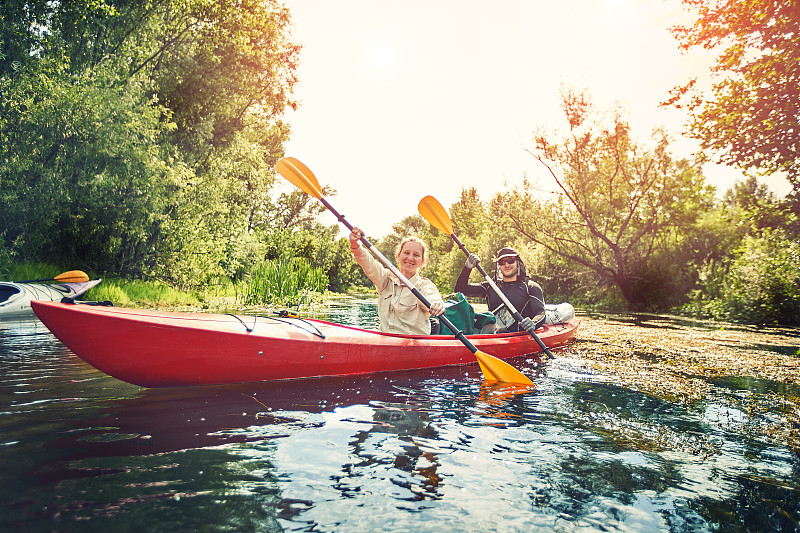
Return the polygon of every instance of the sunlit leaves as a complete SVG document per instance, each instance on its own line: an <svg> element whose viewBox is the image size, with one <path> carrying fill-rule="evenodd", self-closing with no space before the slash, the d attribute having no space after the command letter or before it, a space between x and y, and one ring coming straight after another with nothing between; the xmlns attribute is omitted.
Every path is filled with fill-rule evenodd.
<svg viewBox="0 0 800 533"><path fill-rule="evenodd" d="M785 324L800 323L800 243L788 239L779 232L766 232L762 237L749 236L745 238L725 280L725 288L717 308L719 315L714 318L760 323L780 322Z"/></svg>
<svg viewBox="0 0 800 533"><path fill-rule="evenodd" d="M756 0L740 1L684 0L684 5L697 15L694 25L677 27L674 32L684 50L699 47L718 51L717 61L712 70L715 84L706 95L693 86L677 89L671 104L687 104L691 114L691 134L702 142L703 148L717 153L721 161L746 169L751 168L769 173L785 172L794 187L795 195L800 194L800 119L796 111L800 105L800 4L795 0Z"/></svg>

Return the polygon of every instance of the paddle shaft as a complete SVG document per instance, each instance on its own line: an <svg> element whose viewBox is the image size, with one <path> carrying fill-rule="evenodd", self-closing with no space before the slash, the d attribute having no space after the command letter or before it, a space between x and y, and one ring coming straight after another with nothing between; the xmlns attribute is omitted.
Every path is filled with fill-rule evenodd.
<svg viewBox="0 0 800 533"><path fill-rule="evenodd" d="M430 304L427 300L411 282L377 249L370 243L363 233L359 240L374 255L407 287L426 307L430 308ZM474 356L478 350L466 337L462 331L452 324L452 322L443 315L439 315L438 319L453 332L455 332L455 337L459 339L471 352ZM352 232L354 228L324 197L318 198L325 206L346 228Z"/></svg>
<svg viewBox="0 0 800 533"><path fill-rule="evenodd" d="M523 320L522 316L508 299L499 287L495 283L479 263L475 266L503 302L506 307L512 314L515 320L519 323ZM547 355L551 359L554 357L548 348L534 332L529 332L540 347ZM450 235L459 248L468 256L471 254L453 232Z"/></svg>

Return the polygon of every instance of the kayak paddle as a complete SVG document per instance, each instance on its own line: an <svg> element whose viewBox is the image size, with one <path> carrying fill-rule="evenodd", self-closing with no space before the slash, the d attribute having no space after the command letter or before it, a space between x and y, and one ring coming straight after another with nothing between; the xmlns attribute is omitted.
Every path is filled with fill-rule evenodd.
<svg viewBox="0 0 800 533"><path fill-rule="evenodd" d="M14 283L30 283L56 281L63 283L72 283L85 282L89 281L89 277L85 272L78 270L72 270L59 274L53 278L19 281Z"/></svg>
<svg viewBox="0 0 800 533"><path fill-rule="evenodd" d="M438 319L454 332L456 337L476 356L485 380L533 385L532 381L519 371L507 363L495 357L480 351L444 315L440 315ZM352 232L353 227L342 215L338 213L324 197L318 180L308 167L295 158L288 157L277 161L276 168L277 172L304 192L320 200L323 204L346 228ZM430 303L408 279L378 250L362 235L360 240L364 246L384 264L426 307L430 307Z"/></svg>
<svg viewBox="0 0 800 533"><path fill-rule="evenodd" d="M454 233L450 217L447 211L435 197L429 195L425 197L419 202L418 209L421 215L430 223L435 227L449 235L455 242L460 249L469 257L470 253ZM503 302L518 323L522 321L523 317L510 302L505 295L481 266L479 262L476 267ZM534 338L542 350L546 353L549 358L555 358L547 347L533 331L529 331L530 335Z"/></svg>

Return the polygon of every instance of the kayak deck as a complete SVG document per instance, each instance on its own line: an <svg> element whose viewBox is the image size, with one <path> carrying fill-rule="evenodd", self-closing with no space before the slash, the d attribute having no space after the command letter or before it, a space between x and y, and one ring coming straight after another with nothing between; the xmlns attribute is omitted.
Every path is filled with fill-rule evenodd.
<svg viewBox="0 0 800 533"><path fill-rule="evenodd" d="M0 318L14 318L27 316L33 316L31 301L37 300L46 301L60 301L63 297L78 298L91 288L98 284L102 281L98 279L84 282L44 283L0 282Z"/></svg>

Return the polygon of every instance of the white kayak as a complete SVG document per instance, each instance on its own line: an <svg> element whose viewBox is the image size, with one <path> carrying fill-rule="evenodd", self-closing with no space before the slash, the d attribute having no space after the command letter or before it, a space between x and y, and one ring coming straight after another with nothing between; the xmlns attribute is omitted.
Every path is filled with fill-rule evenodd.
<svg viewBox="0 0 800 533"><path fill-rule="evenodd" d="M545 324L548 325L563 323L575 317L575 311L573 306L568 303L562 303L560 304L545 304Z"/></svg>
<svg viewBox="0 0 800 533"><path fill-rule="evenodd" d="M101 279L82 282L53 283L0 282L0 319L11 318L23 318L27 316L35 316L29 303L34 300L47 301L61 301L63 297L78 298L91 288L99 284Z"/></svg>

